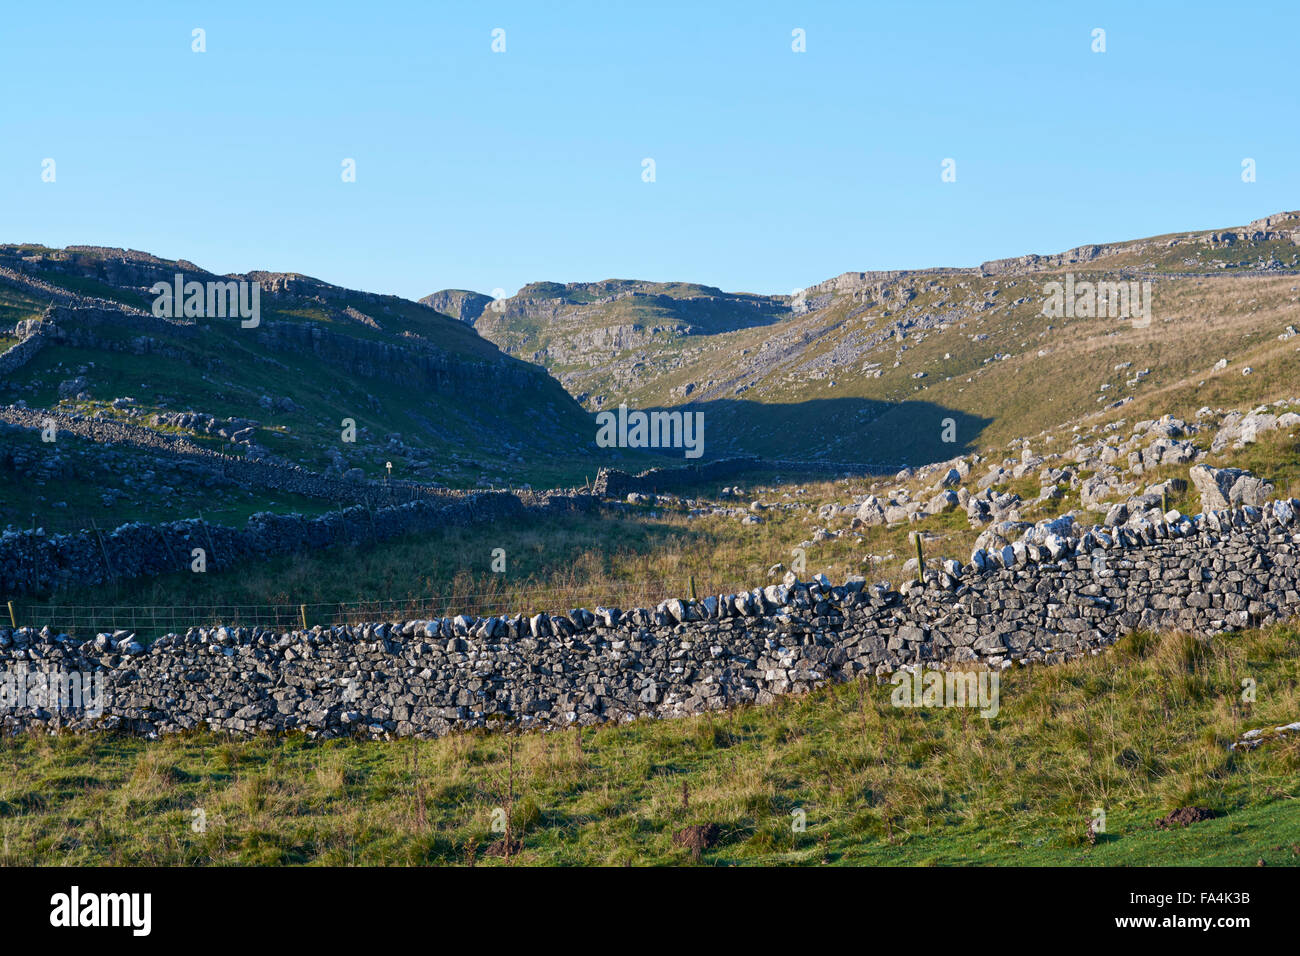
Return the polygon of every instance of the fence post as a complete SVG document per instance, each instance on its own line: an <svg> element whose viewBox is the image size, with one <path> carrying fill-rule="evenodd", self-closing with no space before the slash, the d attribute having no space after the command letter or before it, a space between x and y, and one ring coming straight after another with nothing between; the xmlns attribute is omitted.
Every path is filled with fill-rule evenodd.
<svg viewBox="0 0 1300 956"><path fill-rule="evenodd" d="M160 524L155 529L159 538L162 542L168 556L173 562L178 564L178 569L184 568L184 562L178 562L175 550L165 534L164 534Z"/></svg>
<svg viewBox="0 0 1300 956"><path fill-rule="evenodd" d="M117 575L115 569L107 551L105 543L101 532L100 532L94 519L91 519L91 526L98 540L108 576L110 581L116 581Z"/></svg>
<svg viewBox="0 0 1300 956"><path fill-rule="evenodd" d="M921 537L920 532L913 532L916 551L917 565L917 582L924 585L923 569L924 571L924 562Z"/></svg>
<svg viewBox="0 0 1300 956"><path fill-rule="evenodd" d="M215 550L208 525L201 509L198 513L200 525L204 532L204 536L209 546L207 558L212 562L215 568Z"/></svg>
<svg viewBox="0 0 1300 956"><path fill-rule="evenodd" d="M17 628L16 619L13 602L8 600L8 609L12 627L16 629Z"/></svg>
<svg viewBox="0 0 1300 956"><path fill-rule="evenodd" d="M306 616L306 605L300 605L300 612L302 624L303 629L306 630L308 626Z"/></svg>
<svg viewBox="0 0 1300 956"><path fill-rule="evenodd" d="M32 591L37 592L40 588L40 549L35 542L36 520L36 514L32 514L31 542L32 546L31 550L32 562Z"/></svg>

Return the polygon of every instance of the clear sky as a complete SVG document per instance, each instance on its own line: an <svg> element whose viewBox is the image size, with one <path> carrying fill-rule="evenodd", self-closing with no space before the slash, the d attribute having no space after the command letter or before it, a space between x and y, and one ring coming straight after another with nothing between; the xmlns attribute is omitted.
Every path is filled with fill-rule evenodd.
<svg viewBox="0 0 1300 956"><path fill-rule="evenodd" d="M192 261L214 271L295 270L343 285L412 297L448 287L512 293L525 282L633 278L698 281L732 290L783 293L848 270L976 264L987 259L1179 230L1233 225L1300 204L1300 3L1280 2L1038 3L507 2L23 2L5 0L0 15L0 241L123 246ZM192 52L194 28L205 29L207 53ZM1241 181L1245 158L1256 160L1256 182ZM1094 28L1105 29L1106 52L1092 52ZM940 180L947 158L956 160L956 182ZM342 162L356 162L356 182L342 182ZM805 31L806 53L791 50L796 28ZM55 182L41 181L46 158L55 159ZM505 52L494 53L492 31L505 30ZM645 158L654 159L655 182L642 180Z"/></svg>

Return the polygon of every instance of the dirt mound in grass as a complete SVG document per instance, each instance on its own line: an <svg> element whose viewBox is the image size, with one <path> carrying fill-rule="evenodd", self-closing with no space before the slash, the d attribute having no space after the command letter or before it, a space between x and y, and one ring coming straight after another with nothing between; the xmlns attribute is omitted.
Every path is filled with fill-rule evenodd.
<svg viewBox="0 0 1300 956"><path fill-rule="evenodd" d="M489 845L485 851L486 855L493 857L510 858L518 855L523 850L523 845L521 840L508 840L505 837Z"/></svg>
<svg viewBox="0 0 1300 956"><path fill-rule="evenodd" d="M1193 807L1188 806L1176 809L1162 818L1158 818L1155 823L1158 828L1167 829L1177 826L1185 827L1195 823L1215 818L1220 814L1207 808Z"/></svg>
<svg viewBox="0 0 1300 956"><path fill-rule="evenodd" d="M687 848L694 858L698 858L703 851L717 845L721 833L717 824L711 823L704 825L689 826L673 834L673 844Z"/></svg>

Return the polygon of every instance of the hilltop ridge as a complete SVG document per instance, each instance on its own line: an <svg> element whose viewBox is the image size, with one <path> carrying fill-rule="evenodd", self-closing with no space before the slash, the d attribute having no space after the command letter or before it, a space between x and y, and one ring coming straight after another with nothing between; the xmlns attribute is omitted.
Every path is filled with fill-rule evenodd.
<svg viewBox="0 0 1300 956"><path fill-rule="evenodd" d="M942 460L958 450L939 440L941 421L955 419L961 448L981 446L1078 418L1114 401L1153 399L1185 409L1222 359L1235 368L1250 367L1260 399L1280 397L1272 390L1293 350L1277 340L1297 317L1294 275L1300 274L1300 213L1288 210L1256 219L1246 225L1080 245L1062 252L988 260L974 267L846 272L784 297L731 293L693 283L532 283L514 296L490 302L473 324L478 332L512 355L543 365L591 411L626 402L635 407L686 407L708 410L713 452L846 461L888 457L917 461ZM1145 281L1154 283L1154 321L1144 328L1118 317L1044 318L1045 285L1070 272L1083 281ZM1243 399L1241 384L1224 383L1217 400L1230 404Z"/></svg>

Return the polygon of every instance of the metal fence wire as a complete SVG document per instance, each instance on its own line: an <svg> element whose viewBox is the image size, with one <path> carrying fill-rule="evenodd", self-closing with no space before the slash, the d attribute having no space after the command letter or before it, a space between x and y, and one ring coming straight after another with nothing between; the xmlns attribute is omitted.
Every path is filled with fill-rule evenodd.
<svg viewBox="0 0 1300 956"><path fill-rule="evenodd" d="M284 629L405 620L426 620L463 614L476 617L526 615L542 612L564 613L576 608L616 607L626 610L639 607L653 608L666 599L737 593L753 589L742 584L650 581L628 586L615 595L605 589L593 587L547 587L498 590L472 593L456 592L440 596L292 604L127 605L106 606L52 603L12 603L0 608L0 625L47 627L54 631L84 638L101 632L130 631L147 638L169 633L182 633L192 627L227 625Z"/></svg>

